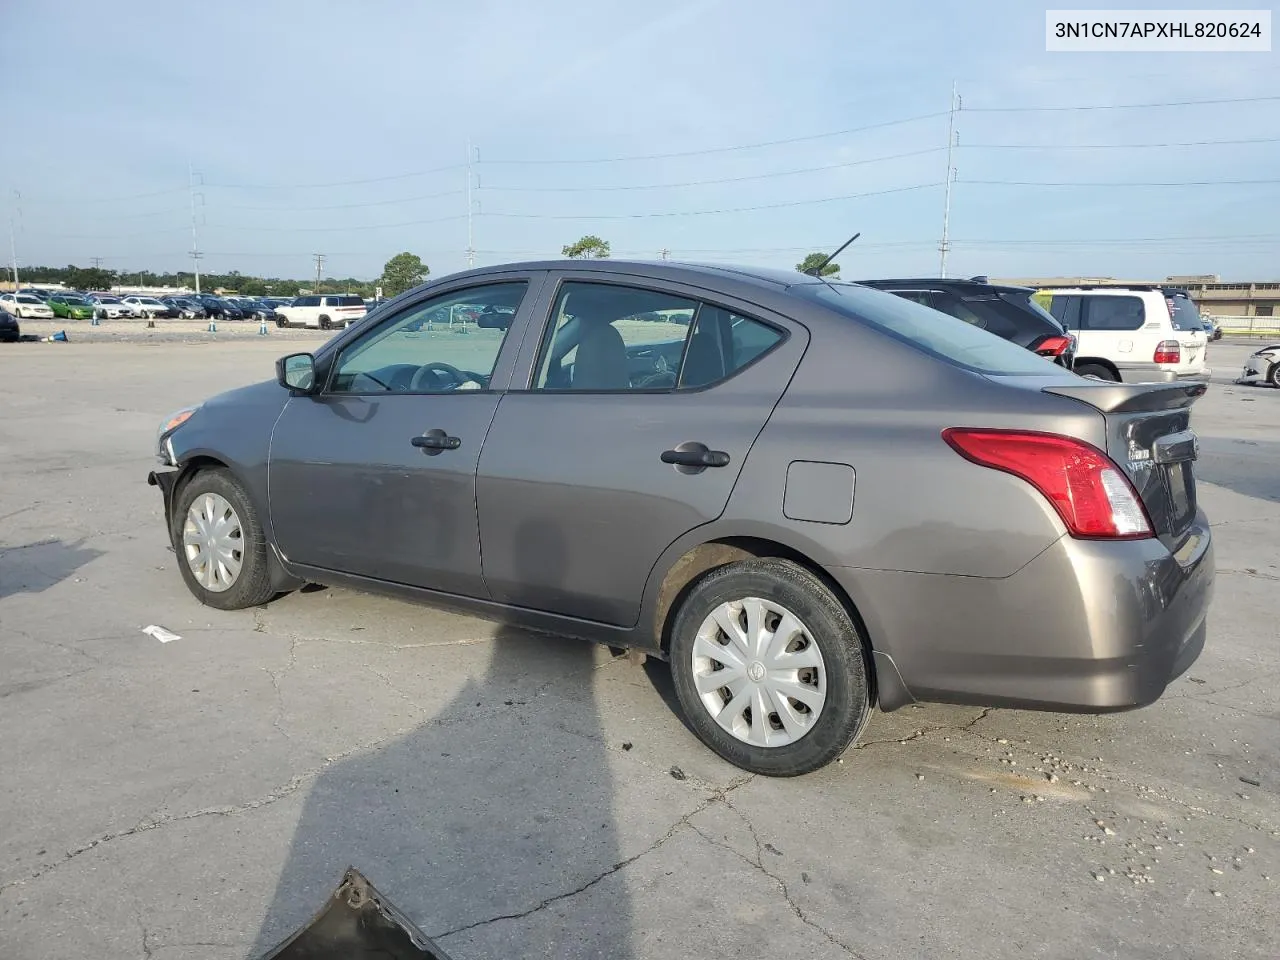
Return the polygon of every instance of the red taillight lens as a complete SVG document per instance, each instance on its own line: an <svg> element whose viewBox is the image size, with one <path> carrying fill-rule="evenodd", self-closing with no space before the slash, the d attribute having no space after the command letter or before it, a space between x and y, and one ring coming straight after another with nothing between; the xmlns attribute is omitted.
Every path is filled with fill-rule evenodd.
<svg viewBox="0 0 1280 960"><path fill-rule="evenodd" d="M1078 439L1046 433L968 428L948 428L941 433L944 439L958 454L979 465L1011 474L1031 484L1052 503L1073 537L1096 539L1139 539L1153 536L1148 517L1132 484L1104 452Z"/></svg>
<svg viewBox="0 0 1280 960"><path fill-rule="evenodd" d="M1153 362L1157 363L1174 364L1179 363L1181 358L1180 343L1175 340L1163 340L1157 346L1153 358Z"/></svg>
<svg viewBox="0 0 1280 960"><path fill-rule="evenodd" d="M1048 336L1035 348L1035 352L1041 356L1058 357L1071 348L1074 339L1069 336Z"/></svg>

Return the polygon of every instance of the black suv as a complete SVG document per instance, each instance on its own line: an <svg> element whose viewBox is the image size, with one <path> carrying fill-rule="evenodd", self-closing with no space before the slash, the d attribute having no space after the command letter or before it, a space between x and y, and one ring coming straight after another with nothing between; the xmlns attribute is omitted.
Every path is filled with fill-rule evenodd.
<svg viewBox="0 0 1280 960"><path fill-rule="evenodd" d="M1032 299L1035 290L1027 287L992 284L984 277L975 277L967 280L936 278L859 280L859 284L883 290L951 315L1042 355L1069 369L1073 366L1077 340L1053 316Z"/></svg>

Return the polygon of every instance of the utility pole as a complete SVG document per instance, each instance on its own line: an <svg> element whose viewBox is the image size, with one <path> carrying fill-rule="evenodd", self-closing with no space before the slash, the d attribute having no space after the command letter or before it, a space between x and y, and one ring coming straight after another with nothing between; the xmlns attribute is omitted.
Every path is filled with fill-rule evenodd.
<svg viewBox="0 0 1280 960"><path fill-rule="evenodd" d="M316 292L318 293L320 289L323 265L326 259L325 255L321 253L313 254L316 264Z"/></svg>
<svg viewBox="0 0 1280 960"><path fill-rule="evenodd" d="M10 212L9 224L10 228L11 252L11 265L15 297L19 287L19 280L18 261L16 249L16 229L15 220L19 213L19 204L21 195L18 190L13 190L13 207Z"/></svg>
<svg viewBox="0 0 1280 960"><path fill-rule="evenodd" d="M96 256L90 258L92 264L95 269L100 269L102 265L104 258Z"/></svg>
<svg viewBox="0 0 1280 960"><path fill-rule="evenodd" d="M665 247L659 251L659 255L662 260L669 260L670 250Z"/></svg>
<svg viewBox="0 0 1280 960"><path fill-rule="evenodd" d="M466 192L468 240L466 253L468 268L473 267L475 262L475 253L473 237L472 162L473 149L469 137L466 146L467 161L466 166Z"/></svg>
<svg viewBox="0 0 1280 960"><path fill-rule="evenodd" d="M951 200L952 184L955 178L955 170L953 164L953 152L956 140L955 127L955 119L959 104L959 100L955 81L953 81L949 109L947 156L947 164L942 232L940 247L940 277L946 278L947 257L950 248L949 233L949 220Z"/></svg>
<svg viewBox="0 0 1280 960"><path fill-rule="evenodd" d="M195 294L199 295L201 291L200 284L200 260L202 256L198 248L197 233L197 206L196 202L197 194L195 190L196 182L196 175L189 161L189 185L191 212L192 246L189 255L193 261ZM204 201L203 194L199 194L202 206Z"/></svg>

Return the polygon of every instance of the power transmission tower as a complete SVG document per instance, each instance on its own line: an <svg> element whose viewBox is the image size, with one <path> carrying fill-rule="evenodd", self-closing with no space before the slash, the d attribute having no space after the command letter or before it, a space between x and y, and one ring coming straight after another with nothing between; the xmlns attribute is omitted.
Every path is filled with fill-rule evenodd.
<svg viewBox="0 0 1280 960"><path fill-rule="evenodd" d="M466 192L468 240L466 253L468 268L473 267L475 262L475 253L473 237L473 211L474 207L472 197L473 173L472 169L473 149L471 142L468 137L466 148Z"/></svg>
<svg viewBox="0 0 1280 960"><path fill-rule="evenodd" d="M104 258L96 256L90 258L92 264L95 269L100 269L102 265Z"/></svg>
<svg viewBox="0 0 1280 960"><path fill-rule="evenodd" d="M202 256L198 248L197 233L198 218L197 213L197 195L200 199L200 206L204 204L204 194L197 194L195 188L197 175L189 162L189 184L191 212L192 246L189 255L193 262L195 294L200 295L200 266L199 262Z"/></svg>
<svg viewBox="0 0 1280 960"><path fill-rule="evenodd" d="M318 293L320 289L323 265L326 259L326 255L318 253L314 255L316 263L316 292Z"/></svg>
<svg viewBox="0 0 1280 960"><path fill-rule="evenodd" d="M949 219L951 200L952 184L955 178L955 171L953 163L953 152L956 140L955 119L960 102L955 83L953 80L949 109L947 156L947 164L942 232L940 247L940 276L945 278L947 258L950 247L949 234Z"/></svg>
<svg viewBox="0 0 1280 960"><path fill-rule="evenodd" d="M659 255L662 260L669 260L670 250L665 247L659 251Z"/></svg>

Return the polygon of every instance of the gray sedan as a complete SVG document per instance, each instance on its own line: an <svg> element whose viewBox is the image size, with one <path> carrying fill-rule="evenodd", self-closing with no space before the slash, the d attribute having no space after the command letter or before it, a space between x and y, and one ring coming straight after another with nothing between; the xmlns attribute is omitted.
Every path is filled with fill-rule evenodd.
<svg viewBox="0 0 1280 960"><path fill-rule="evenodd" d="M714 752L745 769L779 777L810 772L837 758L858 737L875 706L888 712L918 700L1099 713L1151 704L1202 652L1214 575L1210 527L1197 503L1190 410L1205 384L1119 384L1085 380L1005 340L937 311L871 288L783 272L662 263L549 261L487 268L446 276L403 294L314 352L281 357L273 379L222 394L167 418L157 436L158 484L180 572L198 601L222 609L248 608L312 581L450 605L518 625L638 650L668 662L688 724Z"/></svg>

